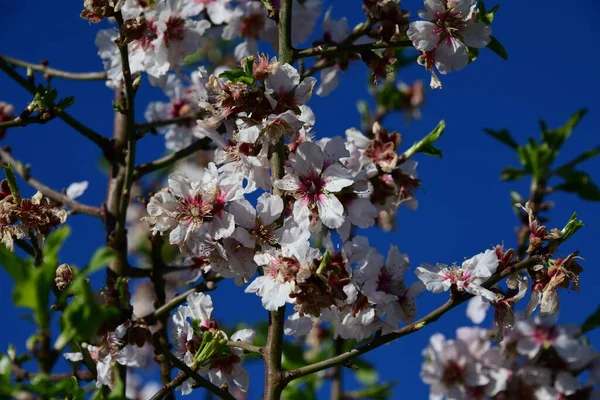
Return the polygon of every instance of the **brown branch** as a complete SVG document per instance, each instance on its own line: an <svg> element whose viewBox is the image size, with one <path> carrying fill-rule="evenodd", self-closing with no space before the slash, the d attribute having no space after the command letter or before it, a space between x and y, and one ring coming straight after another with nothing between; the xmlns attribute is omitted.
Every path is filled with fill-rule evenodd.
<svg viewBox="0 0 600 400"><path fill-rule="evenodd" d="M153 172L172 165L178 161L187 157L201 150L208 150L209 148L210 139L204 138L193 143L185 148L161 158L145 164L142 164L135 168L133 176L133 180L136 181L142 177Z"/></svg>
<svg viewBox="0 0 600 400"><path fill-rule="evenodd" d="M57 191L45 185L30 175L28 168L23 166L18 160L14 159L10 153L4 149L0 149L0 161L12 165L15 171L31 186L39 191L45 196L58 203L67 205L76 213L84 214L99 217L101 216L101 210L100 208L87 205L80 203Z"/></svg>
<svg viewBox="0 0 600 400"><path fill-rule="evenodd" d="M96 132L79 121L66 112L62 111L57 113L58 117L89 140L96 144L103 152L108 159L112 153L112 147L109 140ZM0 58L0 70L4 71L7 75L32 94L36 94L36 88L34 84L22 76L10 67L8 63L4 59Z"/></svg>
<svg viewBox="0 0 600 400"><path fill-rule="evenodd" d="M265 349L263 347L250 344L239 341L228 341L227 346L230 347L235 348L239 348L249 353L257 353L262 355L263 350Z"/></svg>
<svg viewBox="0 0 600 400"><path fill-rule="evenodd" d="M437 320L446 313L452 309L473 297L473 295L464 292L452 298L441 306L420 319L397 330L382 336L376 337L370 341L356 348L344 353L326 360L293 370L284 372L284 379L286 383L304 376L312 374L345 362L355 357L373 350L392 341L420 330L424 327ZM482 286L488 288L499 282L515 272L531 267L542 261L542 257L538 256L533 256L529 258L519 262L488 279Z"/></svg>
<svg viewBox="0 0 600 400"><path fill-rule="evenodd" d="M43 119L41 116L37 115L36 116L32 116L25 118L20 117L20 116L8 121L0 122L0 129L5 129L15 127L23 127L32 124L43 124L47 123L50 119Z"/></svg>
<svg viewBox="0 0 600 400"><path fill-rule="evenodd" d="M26 68L37 72L41 72L48 76L72 80L91 81L102 80L106 80L106 72L102 71L96 72L86 72L82 73L74 72L69 72L51 68L44 64L34 64L14 58L2 55L0 55L0 59L12 65Z"/></svg>
<svg viewBox="0 0 600 400"><path fill-rule="evenodd" d="M151 314L141 318L147 325L152 325L162 318L166 315L168 316L169 312L186 301L187 295L198 292L208 292L216 289L216 283L223 279L221 276L211 277L205 276L205 280L201 283L195 286L170 300Z"/></svg>
<svg viewBox="0 0 600 400"><path fill-rule="evenodd" d="M305 57L328 56L350 53L360 53L380 49L407 47L412 47L412 42L407 40L403 41L391 42L385 42L381 41L379 42L355 45L343 45L335 46L323 45L296 51L294 55L296 59Z"/></svg>
<svg viewBox="0 0 600 400"><path fill-rule="evenodd" d="M341 364L337 364L334 369L334 372L331 378L331 385L330 400L343 400L344 396L343 387L343 372ZM341 337L335 338L334 349L334 353L336 356L342 354L345 340Z"/></svg>
<svg viewBox="0 0 600 400"><path fill-rule="evenodd" d="M168 119L161 120L157 120L146 122L140 123L136 123L135 126L137 132L136 136L138 140L145 136L148 132L156 132L156 128L160 127L189 122L201 118L201 113L193 113L195 114L184 115Z"/></svg>

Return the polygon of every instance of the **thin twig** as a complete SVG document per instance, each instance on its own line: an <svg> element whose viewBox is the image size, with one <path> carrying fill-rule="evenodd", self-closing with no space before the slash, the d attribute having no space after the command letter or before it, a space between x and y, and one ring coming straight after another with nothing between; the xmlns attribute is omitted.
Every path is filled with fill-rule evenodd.
<svg viewBox="0 0 600 400"><path fill-rule="evenodd" d="M103 152L107 158L112 154L112 147L109 140L96 132L79 121L66 112L62 111L57 113L58 117L85 137L97 145ZM7 75L32 94L36 94L36 88L34 84L22 76L10 67L10 66L4 59L0 58L0 70L4 71Z"/></svg>
<svg viewBox="0 0 600 400"><path fill-rule="evenodd" d="M137 132L136 136L138 140L145 136L148 132L155 132L156 128L170 125L184 123L193 121L198 119L201 117L201 113L197 113L193 114L183 115L177 117L161 120L157 120L146 122L140 123L136 123L135 126Z"/></svg>
<svg viewBox="0 0 600 400"><path fill-rule="evenodd" d="M239 341L228 341L227 345L228 347L237 348L243 349L245 352L262 354L263 350L263 347L250 344Z"/></svg>
<svg viewBox="0 0 600 400"><path fill-rule="evenodd" d="M153 172L172 165L178 161L187 157L201 150L209 150L210 139L204 138L193 143L185 148L161 158L145 164L142 164L135 168L133 176L133 180L136 181L142 177Z"/></svg>
<svg viewBox="0 0 600 400"><path fill-rule="evenodd" d="M0 122L0 129L3 129L15 127L23 127L32 124L44 124L50 121L48 119L44 119L40 116L36 116L26 117L28 118L17 117L11 120Z"/></svg>
<svg viewBox="0 0 600 400"><path fill-rule="evenodd" d="M99 217L101 217L101 210L100 208L87 205L80 203L57 191L45 185L31 176L28 169L22 165L22 163L12 157L10 153L4 149L0 149L0 161L12 165L15 171L31 186L39 191L45 196L58 203L66 205L71 208L74 212Z"/></svg>
<svg viewBox="0 0 600 400"><path fill-rule="evenodd" d="M205 277L205 281L195 286L181 294L173 298L161 307L156 310L151 314L141 318L147 325L153 325L164 316L169 314L169 312L186 301L187 295L198 292L208 292L214 290L216 287L215 283L223 279L222 277L218 276L210 279Z"/></svg>
<svg viewBox="0 0 600 400"><path fill-rule="evenodd" d="M55 69L43 64L34 64L8 56L0 55L0 59L4 60L4 61L13 65L30 69L34 71L41 72L48 76L72 80L90 81L105 80L107 76L105 71L93 72L83 72L85 73L69 72Z"/></svg>
<svg viewBox="0 0 600 400"><path fill-rule="evenodd" d="M284 372L284 379L286 383L304 376L309 375L345 362L355 357L373 350L387 343L420 330L424 327L437 320L446 313L452 309L473 297L473 295L463 292L462 294L450 299L440 307L418 320L386 335L380 336L356 348L337 356L304 367ZM504 270L500 274L493 276L485 282L482 286L488 288L492 286L515 272L531 267L542 261L541 256L532 256Z"/></svg>
<svg viewBox="0 0 600 400"><path fill-rule="evenodd" d="M379 42L346 46L347 45L331 46L324 45L295 51L295 59L307 57L324 56L328 56L349 53L361 53L366 51L370 51L378 49L396 48L403 47L412 47L412 41L399 41L395 42Z"/></svg>

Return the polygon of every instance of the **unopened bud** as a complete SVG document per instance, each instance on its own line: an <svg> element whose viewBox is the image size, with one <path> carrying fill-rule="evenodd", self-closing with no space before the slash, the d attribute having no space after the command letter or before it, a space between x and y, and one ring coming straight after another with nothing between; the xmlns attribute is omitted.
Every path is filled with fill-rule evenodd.
<svg viewBox="0 0 600 400"><path fill-rule="evenodd" d="M64 291L74 279L74 270L66 263L59 266L56 271L55 278L55 283L59 291Z"/></svg>

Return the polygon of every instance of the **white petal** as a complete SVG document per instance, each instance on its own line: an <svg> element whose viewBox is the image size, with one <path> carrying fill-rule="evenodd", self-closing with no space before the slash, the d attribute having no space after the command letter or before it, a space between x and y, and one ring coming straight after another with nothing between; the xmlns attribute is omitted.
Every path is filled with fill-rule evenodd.
<svg viewBox="0 0 600 400"><path fill-rule="evenodd" d="M83 181L81 182L75 182L69 185L69 186L66 191L66 193L67 197L71 199L75 199L81 196L85 192L88 187L88 181Z"/></svg>
<svg viewBox="0 0 600 400"><path fill-rule="evenodd" d="M473 323L477 324L481 324L485 318L487 311L490 307L490 303L480 296L475 296L469 301L467 306L466 313L469 318Z"/></svg>
<svg viewBox="0 0 600 400"><path fill-rule="evenodd" d="M417 50L426 52L435 49L438 45L440 38L438 34L434 33L437 26L431 22L423 21L417 21L410 23L407 34L413 45Z"/></svg>
<svg viewBox="0 0 600 400"><path fill-rule="evenodd" d="M326 195L322 195L322 199L317 203L317 207L319 212L319 217L322 222L329 228L334 229L341 227L345 219L343 215L344 211L342 203L332 194L328 194Z"/></svg>

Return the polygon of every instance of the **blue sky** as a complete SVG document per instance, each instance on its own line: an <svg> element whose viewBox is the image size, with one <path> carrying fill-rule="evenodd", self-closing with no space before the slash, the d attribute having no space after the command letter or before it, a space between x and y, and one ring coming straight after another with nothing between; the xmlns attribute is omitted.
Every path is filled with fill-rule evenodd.
<svg viewBox="0 0 600 400"><path fill-rule="evenodd" d="M493 34L503 43L509 54L509 61L504 61L489 51L482 51L478 60L459 73L443 76L444 90L428 91L422 120L406 125L400 117L386 119L385 127L403 133L406 146L425 135L442 119L446 120L446 133L438 143L444 154L443 160L424 156L418 158L422 189L417 194L419 205L418 212L400 209L398 229L390 234L370 230L371 241L384 251L393 243L410 256L412 264L461 261L495 244L513 245L516 220L510 206L509 191L516 190L527 195L528 183L502 183L498 177L503 166L517 163L514 153L483 133L482 128L508 128L519 142L538 134L537 118L544 118L551 127L560 125L576 110L589 106L589 112L563 150L560 159L566 160L599 143L600 110L597 98L600 86L594 67L600 60L596 51L600 28L596 22L600 14L600 7L592 0L581 0L571 3L537 0L504 2L493 24ZM25 0L5 2L0 20L0 53L35 62L48 58L52 67L76 71L101 70L102 65L93 42L98 27L78 18L82 2L48 2ZM32 175L56 189L66 188L73 181L89 180L91 186L80 200L98 206L104 197L106 180L99 167L99 151L58 119L45 125L11 130L0 145L12 147L15 157L32 165ZM600 254L596 253L600 220L600 204L587 203L571 195L557 194L552 197L558 207L549 214L554 226L561 227L574 210L587 225L563 249L565 255L578 248L585 259L580 293L562 293L561 323L580 323L597 307ZM422 350L432 333L439 331L451 337L457 327L469 324L460 306L431 327L374 351L368 358L379 365L381 378L398 382L394 397L424 398L428 390L418 377ZM345 129L360 125L354 102L360 98L367 98L365 69L357 63L341 77L341 86L327 98L314 97L309 104L316 114L318 136L343 135ZM107 137L111 135L113 110L111 106L112 94L101 82L75 82L54 80L61 95L75 95L76 102L69 112ZM250 322L266 318L259 299L227 284L214 294L217 318L227 322L241 321ZM90 217L76 216L69 219L73 234L61 255L63 261L78 265L84 264L96 248L102 246L103 232L100 222ZM33 324L10 306L11 281L2 269L0 273L0 300L4 322L11 328L0 330L0 349L12 343L24 351L24 339L33 332ZM21 110L30 100L29 94L0 73L0 101L8 101ZM347 15L352 24L361 21L360 1L325 1L326 6L334 5L333 17ZM163 137L149 136L139 147L139 162L153 160L164 153ZM445 301L445 295L424 294L418 303L420 316ZM142 120L145 103L162 97L156 90L143 88L138 97L137 120ZM415 65L401 72L401 79L408 83L416 79L429 80L428 72ZM600 182L600 158L586 163L583 168ZM257 398L262 385L260 368L253 368L259 375L251 382L252 398ZM423 5L417 1L405 1L402 6L414 12ZM593 343L600 343L600 334L589 335Z"/></svg>

